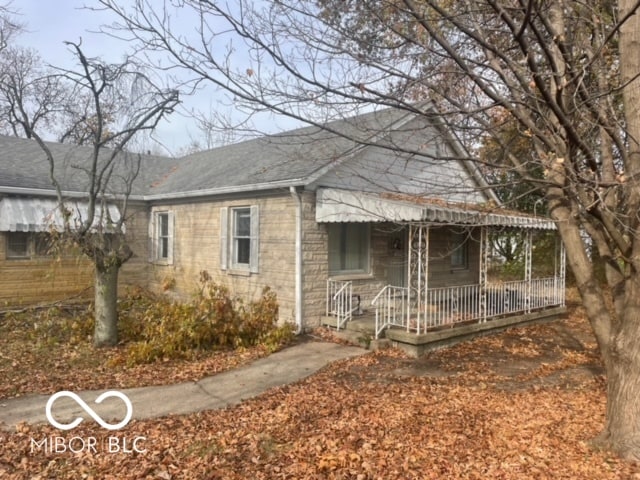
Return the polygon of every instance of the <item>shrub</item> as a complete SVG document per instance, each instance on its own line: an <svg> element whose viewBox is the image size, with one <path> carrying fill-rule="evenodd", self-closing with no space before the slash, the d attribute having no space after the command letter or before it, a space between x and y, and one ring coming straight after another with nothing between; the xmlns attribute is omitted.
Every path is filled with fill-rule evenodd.
<svg viewBox="0 0 640 480"><path fill-rule="evenodd" d="M135 290L121 305L121 317L120 332L122 340L127 343L126 363L130 364L147 363L159 359L189 358L199 352L227 348L240 348L263 344L270 350L275 350L292 338L294 329L289 325L277 327L278 305L275 293L266 286L259 299L246 305L239 299L231 297L227 288L211 281L207 274L201 276L202 287L192 302L186 303L171 302L166 298Z"/></svg>

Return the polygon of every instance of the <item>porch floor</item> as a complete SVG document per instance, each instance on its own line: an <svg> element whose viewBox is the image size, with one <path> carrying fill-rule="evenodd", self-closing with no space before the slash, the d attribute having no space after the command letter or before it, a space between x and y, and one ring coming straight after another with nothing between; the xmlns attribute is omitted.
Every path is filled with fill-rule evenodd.
<svg viewBox="0 0 640 480"><path fill-rule="evenodd" d="M373 349L383 348L389 346L402 349L411 356L420 356L431 350L447 347L463 341L470 340L478 336L492 334L513 327L522 326L555 320L566 312L566 307L556 307L537 310L527 314L514 315L490 319L483 323L473 322L446 326L421 334L413 332L407 332L405 328L393 327L387 328L381 332L379 340L375 340L375 313L367 312L363 315L354 317L343 326L336 334L341 338L354 344ZM336 329L336 319L332 316L322 316L321 324Z"/></svg>

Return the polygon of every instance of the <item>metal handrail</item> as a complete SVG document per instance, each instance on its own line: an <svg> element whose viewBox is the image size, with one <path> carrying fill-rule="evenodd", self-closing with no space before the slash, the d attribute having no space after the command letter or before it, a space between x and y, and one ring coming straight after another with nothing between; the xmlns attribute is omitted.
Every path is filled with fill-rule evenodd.
<svg viewBox="0 0 640 480"><path fill-rule="evenodd" d="M352 281L346 281L344 282L335 280L327 279L327 315L335 315L336 319L336 329L339 331L342 326L349 320L352 318L353 311L352 304L353 300L352 289ZM331 287L339 285L339 288L335 289Z"/></svg>
<svg viewBox="0 0 640 480"><path fill-rule="evenodd" d="M374 298L371 303L375 308L375 338L378 339L381 332L385 329L392 325L400 326L404 326L406 322L408 302L407 301L408 288L390 285L386 285Z"/></svg>

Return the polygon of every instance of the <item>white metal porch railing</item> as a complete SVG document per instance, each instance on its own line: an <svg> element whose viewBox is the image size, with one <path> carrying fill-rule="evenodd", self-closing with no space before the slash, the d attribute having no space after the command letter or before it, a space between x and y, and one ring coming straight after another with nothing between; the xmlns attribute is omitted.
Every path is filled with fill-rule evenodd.
<svg viewBox="0 0 640 480"><path fill-rule="evenodd" d="M408 316L408 288L387 285L380 291L372 301L375 311L375 338L378 339L381 332L390 325L405 327Z"/></svg>
<svg viewBox="0 0 640 480"><path fill-rule="evenodd" d="M353 314L353 304L352 281L343 281L327 279L327 294L326 315L336 317L336 329L339 330L343 327L345 323L351 319Z"/></svg>
<svg viewBox="0 0 640 480"><path fill-rule="evenodd" d="M520 281L487 284L483 289L480 284L434 288L428 289L419 316L415 301L409 298L413 293L406 288L390 286L384 287L372 302L376 312L376 339L386 327L394 326L418 333L425 333L436 328L451 327L461 323L474 321L483 322L492 317L521 313L527 313L531 310L554 306L564 306L565 302L564 282L558 277L551 277Z"/></svg>

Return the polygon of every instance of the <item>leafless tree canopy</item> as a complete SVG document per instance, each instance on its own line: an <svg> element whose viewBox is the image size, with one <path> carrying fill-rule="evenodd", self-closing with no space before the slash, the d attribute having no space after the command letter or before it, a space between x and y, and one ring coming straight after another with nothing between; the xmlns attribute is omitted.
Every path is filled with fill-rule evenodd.
<svg viewBox="0 0 640 480"><path fill-rule="evenodd" d="M640 24L637 0L600 0L593 2L554 0L294 0L215 2L211 0L137 1L100 0L120 20L107 31L137 44L137 56L171 74L187 90L209 85L226 92L235 105L249 115L268 110L321 126L326 119L365 108L388 106L419 112L426 101L474 159L500 183L526 182L525 196L536 188L546 200L546 208L558 226L609 375L609 401L603 441L624 455L640 459L640 429L633 427L640 413L640 404L626 400L623 391L640 393L640 251L640 190L637 183L640 170L640 55L639 49ZM581 233L586 230L606 270L613 306L609 309ZM174 20L189 18L193 29L175 29Z"/></svg>
<svg viewBox="0 0 640 480"><path fill-rule="evenodd" d="M80 44L68 42L68 46L77 63L76 69L64 69L45 66L37 52L12 44L5 45L0 52L0 127L7 133L32 139L39 145L49 165L49 175L65 225L59 242L74 244L94 262L96 273L95 298L96 326L94 340L97 345L117 343L117 285L118 269L133 255L125 234L125 223L128 218L129 198L140 169L140 156L129 151L132 142L143 133L152 131L163 117L172 112L179 100L176 89L166 89L156 86L142 67L129 58L117 64L109 64L86 55ZM79 209L67 196L69 177L66 171L72 171L74 176L82 178L86 196L80 201L86 204L81 217L73 214ZM55 134L60 142L76 145L67 149L55 148L45 140ZM8 40L16 30L0 22L0 31L9 30L3 37ZM111 214L116 203L118 207L118 216Z"/></svg>

